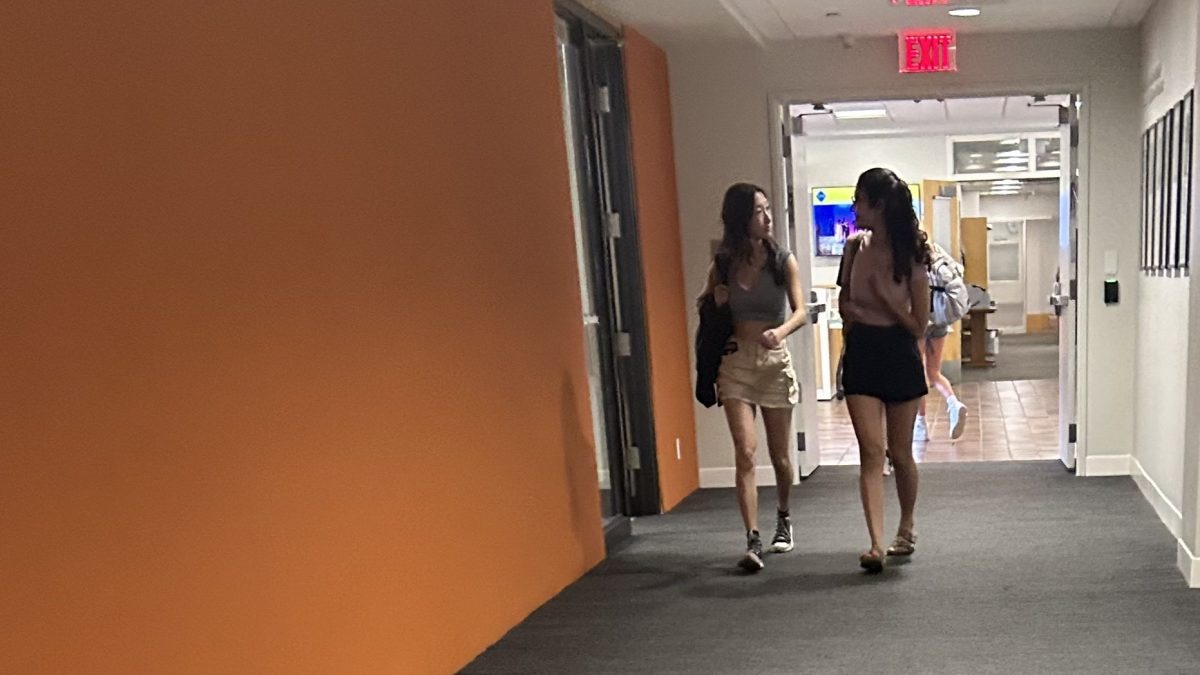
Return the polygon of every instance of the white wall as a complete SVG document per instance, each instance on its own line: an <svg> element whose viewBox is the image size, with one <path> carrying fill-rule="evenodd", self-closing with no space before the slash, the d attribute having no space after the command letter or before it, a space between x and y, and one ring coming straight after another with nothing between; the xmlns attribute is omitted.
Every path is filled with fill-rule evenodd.
<svg viewBox="0 0 1200 675"><path fill-rule="evenodd" d="M1057 221L1059 217L1059 204L1057 194L1038 194L1002 195L981 195L978 214L993 219L1019 220L1030 219L1051 219Z"/></svg>
<svg viewBox="0 0 1200 675"><path fill-rule="evenodd" d="M910 184L917 184L924 179L944 180L948 178L946 136L941 135L864 138L809 138L805 140L807 155L808 179L811 186L853 186L862 172L880 166L891 169Z"/></svg>
<svg viewBox="0 0 1200 675"><path fill-rule="evenodd" d="M1190 279L1147 276L1140 279L1137 314L1139 330L1135 361L1137 366L1135 407L1136 441L1134 472L1143 490L1176 536L1180 534L1183 493L1183 466L1188 369L1179 367L1179 362L1187 353ZM1141 129L1147 128L1196 85L1197 3L1193 0L1159 0L1144 20L1141 33L1143 87L1151 87L1151 70L1161 65L1161 91L1143 106ZM1134 265L1137 248L1132 248L1125 257Z"/></svg>
<svg viewBox="0 0 1200 675"><path fill-rule="evenodd" d="M958 73L951 75L899 75L895 67L895 40L887 39L860 40L853 49L844 49L837 41L813 40L764 49L739 43L676 44L668 48L685 271L689 288L700 289L708 262L708 241L718 235L720 198L729 183L742 179L771 185L769 96L780 95L798 101L945 97L1082 90L1086 97L1082 133L1081 170L1091 179L1081 195L1080 219L1090 219L1088 239L1081 244L1080 304L1086 307L1088 333L1098 339L1081 339L1081 379L1089 385L1090 397L1080 403L1081 446L1093 456L1129 457L1133 443L1132 398L1136 302L1107 307L1100 302L1102 270L1087 267L1091 259L1102 260L1105 250L1137 250L1138 203L1129 197L1129 186L1137 184L1139 141L1138 33L1123 30L963 36ZM722 413L697 407L697 434L702 469L732 467L732 447ZM1137 297L1137 274L1126 264L1120 277L1128 298Z"/></svg>
<svg viewBox="0 0 1200 675"><path fill-rule="evenodd" d="M1189 339L1186 356L1188 367L1187 407L1183 471L1183 529L1178 548L1178 561L1180 569L1193 588L1200 588L1200 369L1191 365L1200 363L1200 340ZM1189 336L1200 336L1200 284L1191 284L1189 296ZM1200 223L1200 202L1193 201L1192 223ZM1196 251L1200 249L1200 239L1193 237L1192 260L1200 259ZM1200 72L1200 47L1194 57L1198 63L1196 72ZM1200 154L1200 143L1194 151L1193 162ZM1194 182L1200 182L1200 177L1194 177ZM1200 25L1200 15L1196 21Z"/></svg>
<svg viewBox="0 0 1200 675"><path fill-rule="evenodd" d="M1058 196L1051 194L1036 194L1032 195L981 195L977 214L994 221L1007 220L1026 220L1025 249L1026 314L1051 312L1048 301L1058 264L1059 208Z"/></svg>
<svg viewBox="0 0 1200 675"><path fill-rule="evenodd" d="M945 135L862 138L808 138L802 140L806 157L806 180L809 188L821 187L854 186L860 174L869 169L882 166L893 170L902 178L912 184L917 184L924 179L947 179L948 175ZM835 284L839 259L819 257L814 260L813 284ZM802 201L802 196L797 195L798 208L807 209L812 200ZM812 231L802 230L806 235Z"/></svg>

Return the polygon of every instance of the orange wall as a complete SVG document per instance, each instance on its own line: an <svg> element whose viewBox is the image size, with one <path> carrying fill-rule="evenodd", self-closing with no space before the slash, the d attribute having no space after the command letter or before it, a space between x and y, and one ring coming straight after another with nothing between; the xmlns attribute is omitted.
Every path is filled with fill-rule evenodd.
<svg viewBox="0 0 1200 675"><path fill-rule="evenodd" d="M626 75L631 118L639 226L643 257L652 375L653 400L663 509L670 509L699 487L687 314L690 307L685 295L675 170L667 59L659 48L631 28L625 28ZM676 438L681 446L677 457Z"/></svg>
<svg viewBox="0 0 1200 675"><path fill-rule="evenodd" d="M603 556L550 1L440 0L436 2L98 2L9 3L0 22L2 103L0 203L0 542L0 671L16 673L435 673L455 670Z"/></svg>

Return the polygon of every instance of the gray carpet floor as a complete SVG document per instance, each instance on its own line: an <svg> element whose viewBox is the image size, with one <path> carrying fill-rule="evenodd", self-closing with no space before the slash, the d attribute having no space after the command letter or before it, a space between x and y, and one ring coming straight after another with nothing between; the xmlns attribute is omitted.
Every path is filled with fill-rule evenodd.
<svg viewBox="0 0 1200 675"><path fill-rule="evenodd" d="M992 368L962 368L964 382L990 382L1053 379L1058 378L1059 358L1057 333L1036 333L1038 334L1000 335L999 353L996 357L996 366Z"/></svg>
<svg viewBox="0 0 1200 675"><path fill-rule="evenodd" d="M795 552L768 556L766 570L750 576L733 571L743 541L732 490L701 490L668 515L637 520L632 542L536 612L466 668L464 673L1191 673L1200 673L1200 591L1188 589L1175 565L1176 544L1129 478L1074 478L1055 461L922 465L917 556L874 577L859 572L856 557L867 544L857 492L857 467L824 467L797 488L793 508L798 546ZM773 523L773 492L762 490L762 529ZM889 481L888 528L895 527L894 484Z"/></svg>

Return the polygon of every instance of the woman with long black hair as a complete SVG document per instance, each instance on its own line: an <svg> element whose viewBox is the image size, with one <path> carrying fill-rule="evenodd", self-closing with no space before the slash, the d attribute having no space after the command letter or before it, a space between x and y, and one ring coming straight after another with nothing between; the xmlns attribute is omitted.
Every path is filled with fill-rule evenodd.
<svg viewBox="0 0 1200 675"><path fill-rule="evenodd" d="M711 266L701 302L711 294L718 305L729 304L733 321L733 334L724 349L717 379L718 396L724 407L735 450L737 495L747 539L746 552L737 564L751 573L764 567L764 550L757 523L757 494L755 476L756 432L754 423L757 409L761 408L767 435L767 444L775 474L778 499L776 529L769 548L775 553L793 550L793 534L789 509L790 489L795 473L788 452L793 408L799 399L799 388L785 339L807 321L796 258L772 238L770 204L763 189L747 183L736 183L726 191L721 213L724 229L722 241Z"/></svg>
<svg viewBox="0 0 1200 675"><path fill-rule="evenodd" d="M914 421L922 398L928 393L919 342L924 336L930 313L930 290L926 267L930 259L926 236L920 230L909 186L890 170L875 168L862 174L856 187L854 206L857 227L862 230L847 243L839 273L839 309L845 329L845 354L843 362L843 388L860 450L860 491L870 539L870 549L860 557L860 565L870 573L883 571L885 556L910 556L915 552L914 514L919 478L912 452ZM884 508L883 471L886 451L894 465L901 510L899 527L891 546L883 548Z"/></svg>

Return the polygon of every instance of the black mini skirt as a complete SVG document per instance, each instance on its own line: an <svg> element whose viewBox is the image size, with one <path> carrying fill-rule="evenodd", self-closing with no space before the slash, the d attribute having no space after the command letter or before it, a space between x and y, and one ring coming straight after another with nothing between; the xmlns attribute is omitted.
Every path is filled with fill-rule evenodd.
<svg viewBox="0 0 1200 675"><path fill-rule="evenodd" d="M845 347L842 378L843 389L846 396L869 396L887 403L907 402L925 396L928 392L921 355L916 337L902 326L895 325L886 327L852 324L844 329Z"/></svg>

